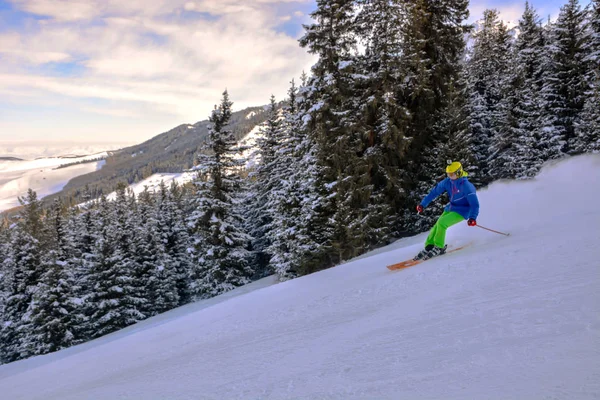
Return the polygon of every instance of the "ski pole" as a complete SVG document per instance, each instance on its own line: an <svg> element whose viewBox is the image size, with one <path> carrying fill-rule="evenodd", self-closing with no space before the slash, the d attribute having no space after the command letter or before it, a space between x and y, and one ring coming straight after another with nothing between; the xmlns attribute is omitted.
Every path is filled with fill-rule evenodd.
<svg viewBox="0 0 600 400"><path fill-rule="evenodd" d="M503 235L508 236L511 234L509 233L505 233L493 230L482 226L478 224L479 225L475 225L478 227L495 233Z"/></svg>

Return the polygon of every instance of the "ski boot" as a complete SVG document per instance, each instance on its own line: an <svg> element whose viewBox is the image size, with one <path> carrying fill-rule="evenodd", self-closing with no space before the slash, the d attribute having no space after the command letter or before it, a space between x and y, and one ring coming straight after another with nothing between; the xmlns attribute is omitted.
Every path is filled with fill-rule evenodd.
<svg viewBox="0 0 600 400"><path fill-rule="evenodd" d="M441 248L433 246L433 248L428 251L427 252L423 257L422 260L427 260L434 257L441 255L445 253L447 249L447 245L446 245L442 248Z"/></svg>
<svg viewBox="0 0 600 400"><path fill-rule="evenodd" d="M415 261L425 259L424 257L428 254L428 252L432 250L435 246L433 245L427 245L424 249L419 252L413 259Z"/></svg>

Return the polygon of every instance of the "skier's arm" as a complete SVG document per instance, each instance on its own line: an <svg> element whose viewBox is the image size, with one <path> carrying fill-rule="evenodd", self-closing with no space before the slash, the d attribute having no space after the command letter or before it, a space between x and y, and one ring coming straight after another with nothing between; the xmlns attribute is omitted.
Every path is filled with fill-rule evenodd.
<svg viewBox="0 0 600 400"><path fill-rule="evenodd" d="M477 195L474 187L472 187L472 191L466 196L466 198L470 206L468 219L471 219L476 220L479 212L479 203Z"/></svg>
<svg viewBox="0 0 600 400"><path fill-rule="evenodd" d="M445 185L446 181L450 178L446 178L436 185L431 191L422 201L419 205L422 205L424 209L426 207L434 200L440 195L443 194L446 189Z"/></svg>

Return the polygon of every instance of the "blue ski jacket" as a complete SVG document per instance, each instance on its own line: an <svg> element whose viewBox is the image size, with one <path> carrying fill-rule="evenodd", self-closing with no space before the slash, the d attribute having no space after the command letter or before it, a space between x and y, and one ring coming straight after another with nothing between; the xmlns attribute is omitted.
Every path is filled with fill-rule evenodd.
<svg viewBox="0 0 600 400"><path fill-rule="evenodd" d="M466 177L462 177L455 180L447 178L437 184L423 200L421 204L425 209L432 201L445 192L449 193L450 203L445 207L445 211L453 211L458 213L466 219L472 218L476 219L479 212L479 203L474 185L468 181Z"/></svg>

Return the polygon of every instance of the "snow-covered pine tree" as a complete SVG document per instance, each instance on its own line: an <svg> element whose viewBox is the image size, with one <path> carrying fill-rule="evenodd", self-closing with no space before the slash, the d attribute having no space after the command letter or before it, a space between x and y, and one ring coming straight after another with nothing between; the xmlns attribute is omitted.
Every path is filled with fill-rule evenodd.
<svg viewBox="0 0 600 400"><path fill-rule="evenodd" d="M473 150L475 146L475 138L471 129L469 115L470 110L468 101L466 81L466 72L464 68L461 68L460 77L456 82L451 83L450 89L448 95L448 105L443 112L442 116L437 123L436 130L442 132L442 136L449 139L443 146L442 158L446 160L458 161L462 163L464 169L468 172L470 181L476 185L480 185L478 168L480 164L477 159L477 155Z"/></svg>
<svg viewBox="0 0 600 400"><path fill-rule="evenodd" d="M589 7L587 22L587 32L588 36L587 41L587 55L586 60L589 64L590 73L590 77L593 81L598 76L593 76L596 71L600 68L600 0L591 0Z"/></svg>
<svg viewBox="0 0 600 400"><path fill-rule="evenodd" d="M204 150L210 154L199 154L198 177L195 182L196 192L192 201L195 205L195 210L188 220L188 225L192 227L195 246L197 267L194 279L196 295L200 298L212 297L250 282L253 271L249 264L250 254L248 248L251 237L241 230L242 218L238 203L238 197L243 185L239 172L245 161L236 157L237 144L229 125L232 112L228 92L224 91L220 105L214 109L210 117L209 137Z"/></svg>
<svg viewBox="0 0 600 400"><path fill-rule="evenodd" d="M177 296L180 305L187 304L191 299L192 295L190 285L190 278L192 270L192 262L188 250L190 246L190 240L185 223L184 214L182 208L182 191L176 181L173 181L170 188L167 188L163 181L160 185L157 202L157 227L160 238L164 246L164 250L174 277Z"/></svg>
<svg viewBox="0 0 600 400"><path fill-rule="evenodd" d="M575 153L590 152L600 152L600 43L600 0L592 0L588 14L588 22L587 33L588 37L586 62L588 62L588 80L590 87L581 116L580 123L575 127L576 137L573 141L573 149Z"/></svg>
<svg viewBox="0 0 600 400"><path fill-rule="evenodd" d="M270 103L268 107L268 118L261 130L261 137L257 138L258 152L261 160L250 175L252 186L246 221L249 234L253 237L252 250L255 255L254 259L255 269L260 278L271 272L269 265L271 255L266 250L269 245L270 231L274 228L272 224L274 211L273 196L274 191L279 189L282 183L274 173L278 155L275 151L278 145L283 139L283 122L280 117L279 108L274 96L271 96Z"/></svg>
<svg viewBox="0 0 600 400"><path fill-rule="evenodd" d="M4 266L7 273L4 278L5 296L3 324L0 328L0 362L5 363L12 362L32 355L27 345L30 341L31 330L31 317L28 311L42 274L40 247L39 241L30 234L27 229L27 224L41 227L41 223L29 218L29 220L23 220L12 228L12 241L10 245L9 257L4 262ZM35 213L37 204L34 202L25 204L25 214L32 218ZM32 208L28 209L30 204L32 204Z"/></svg>
<svg viewBox="0 0 600 400"><path fill-rule="evenodd" d="M74 283L74 301L77 302L81 312L81 321L79 325L76 329L77 333L76 337L88 340L92 335L93 330L90 320L92 309L86 301L93 296L93 281L92 276L96 268L96 263L98 259L97 249L95 245L98 239L100 230L98 223L100 221L97 201L90 201L89 191L86 187L83 198L87 200L87 204L74 208L74 212L72 216L69 220L67 234L72 237L71 241L74 243L73 256L71 263L73 265Z"/></svg>
<svg viewBox="0 0 600 400"><path fill-rule="evenodd" d="M473 35L474 39L473 49L467 64L469 81L468 87L475 92L470 94L472 115L471 120L473 146L471 150L475 155L480 173L476 180L478 184L488 184L498 172L491 168L491 162L495 157L502 139L500 132L501 126L499 122L501 118L500 104L504 97L508 79L510 54L510 37L504 24L499 19L499 12L494 9L484 10L484 16L480 30Z"/></svg>
<svg viewBox="0 0 600 400"><path fill-rule="evenodd" d="M409 113L410 121L406 136L413 138L403 165L407 178L406 187L409 192L404 204L403 230L410 232L421 230L433 223L436 205L432 205L433 213L427 212L423 218L416 215L414 208L443 174L443 169L446 164L444 146L448 141L447 132L439 128L445 124L432 124L431 121L438 121L446 115L451 115L446 110L449 105L449 94L459 78L460 62L465 47L464 36L468 28L464 23L468 13L468 0L444 0L440 1L419 0L409 3L407 10L407 23L404 31L402 67L404 85L398 101L405 106Z"/></svg>
<svg viewBox="0 0 600 400"><path fill-rule="evenodd" d="M9 248L11 240L10 232L7 219L0 221L0 338L2 338L2 329L6 322L5 317L6 300L8 296L10 287L9 281L11 276L7 268L10 263L10 253ZM0 344L0 364L3 364L3 345Z"/></svg>
<svg viewBox="0 0 600 400"><path fill-rule="evenodd" d="M32 323L30 328L31 332L28 341L29 355L40 355L56 351L83 342L76 335L80 322L78 311L78 304L73 302L73 284L72 273L66 261L61 261L58 253L52 251L46 257L44 264L45 269L30 308Z"/></svg>
<svg viewBox="0 0 600 400"><path fill-rule="evenodd" d="M541 114L541 100L539 95L542 87L542 73L541 62L544 45L543 40L543 34L538 16L532 7L526 2L525 11L519 23L519 35L516 40L508 75L502 83L503 87L503 96L498 106L497 120L498 132L492 141L492 158L490 163L492 175L495 179L508 178L525 179L536 175L543 162L542 154L536 139L539 135L539 129L537 125Z"/></svg>
<svg viewBox="0 0 600 400"><path fill-rule="evenodd" d="M9 260L10 251L10 247L11 238L9 225L8 220L4 219L0 221L0 328L2 325L2 319L7 290L5 284L8 277L8 271L6 270L5 261Z"/></svg>
<svg viewBox="0 0 600 400"><path fill-rule="evenodd" d="M81 310L75 296L75 284L73 262L74 243L70 241L71 237L68 233L64 216L65 210L60 199L55 199L51 209L45 221L47 235L52 249L42 257L42 275L28 311L31 316L30 334L27 341L24 345L30 355L40 355L59 350L81 342L81 338L77 338L77 329L82 321Z"/></svg>
<svg viewBox="0 0 600 400"><path fill-rule="evenodd" d="M577 134L577 146L573 151L580 152L591 152L596 153L600 152L600 107L598 106L600 103L600 72L597 72L599 76L593 84L593 90L586 100L579 125L576 130Z"/></svg>
<svg viewBox="0 0 600 400"><path fill-rule="evenodd" d="M310 52L320 57L313 67L306 104L311 106L306 111L305 128L314 141L314 154L320 171L312 181L316 185L313 192L316 196L311 213L314 241L320 244L316 254L311 255L311 260L307 262L308 271L325 268L363 252L366 244L363 225L368 210L369 186L366 163L360 156L362 144L357 104L353 95L354 83L353 76L358 70L356 55L357 41L353 22L356 11L356 0L322 0L317 2L317 10L310 15L316 22L305 27L307 32L300 40L301 46L308 48Z"/></svg>
<svg viewBox="0 0 600 400"><path fill-rule="evenodd" d="M108 202L104 196L101 198L97 215L98 233L93 248L96 259L91 270L89 282L91 291L87 304L90 321L90 335L92 339L115 331L142 320L146 317L140 310L144 302L139 293L135 275L137 270L134 266L131 257L131 245L133 231L129 223L129 216L125 185L118 185L117 190L117 199L113 202Z"/></svg>
<svg viewBox="0 0 600 400"><path fill-rule="evenodd" d="M76 317L75 321L72 327L73 334L78 342L83 342L88 340L87 335L87 327L88 319L86 313L85 301L89 291L89 286L87 283L90 269L90 261L91 241L88 247L88 253L82 253L83 247L80 242L94 239L88 236L92 233L93 227L90 226L89 233L82 229L81 211L78 206L73 206L68 211L67 219L65 222L65 240L68 244L69 251L69 257L67 261L70 269L69 276L72 285L71 290L71 302L74 308L73 312Z"/></svg>
<svg viewBox="0 0 600 400"><path fill-rule="evenodd" d="M23 208L20 214L21 225L28 234L40 241L43 237L43 222L42 224L43 211L41 203L38 198L36 192L31 189L28 189L27 195L19 198L19 202Z"/></svg>
<svg viewBox="0 0 600 400"><path fill-rule="evenodd" d="M364 54L357 58L362 74L356 74L354 94L359 111L363 143L362 157L366 163L368 176L370 201L364 226L371 229L365 233L370 236L366 240L368 244L379 243L392 232L397 232L399 225L401 201L405 194L403 181L407 175L400 167L410 143L404 132L408 124L408 114L406 108L397 102L397 93L402 90L401 54L402 32L406 15L405 2L398 0L359 0L360 10L357 17L358 30L366 49Z"/></svg>
<svg viewBox="0 0 600 400"><path fill-rule="evenodd" d="M168 256L158 226L158 220L159 216L156 212L155 200L146 187L143 192L139 194L134 238L136 263L139 267L137 278L144 287L145 306L140 310L148 317L161 313L176 307L179 303L174 268L172 261Z"/></svg>
<svg viewBox="0 0 600 400"><path fill-rule="evenodd" d="M298 89L292 79L288 95L287 105L283 109L283 115L282 128L283 138L276 146L276 156L273 168L273 178L278 180L282 183L271 194L274 209L272 225L273 229L268 232L270 245L267 250L271 256L270 263L273 270L281 281L296 277L304 272L300 266L318 246L308 230L308 219L303 218L303 207L315 198L312 191L315 187L310 180L316 168L311 152L313 144L311 139L302 128L302 114L299 109L304 105L307 88L303 86ZM302 81L307 82L307 78Z"/></svg>
<svg viewBox="0 0 600 400"><path fill-rule="evenodd" d="M7 314L7 299L10 295L13 271L9 269L13 264L11 257L10 245L12 242L12 233L8 222L5 218L0 224L0 364L6 362L8 346L3 342L13 334L3 330L10 324Z"/></svg>
<svg viewBox="0 0 600 400"><path fill-rule="evenodd" d="M570 0L561 8L557 21L548 27L549 33L545 50L544 80L543 95L544 114L541 119L541 141L544 146L544 159L550 159L560 157L565 154L575 153L575 127L579 124L585 101L586 93L589 89L586 77L586 39L584 22L585 16L585 11L581 9L578 0Z"/></svg>

